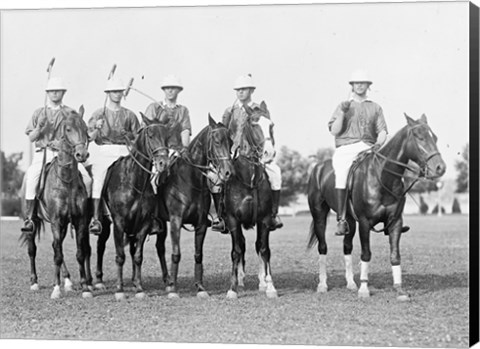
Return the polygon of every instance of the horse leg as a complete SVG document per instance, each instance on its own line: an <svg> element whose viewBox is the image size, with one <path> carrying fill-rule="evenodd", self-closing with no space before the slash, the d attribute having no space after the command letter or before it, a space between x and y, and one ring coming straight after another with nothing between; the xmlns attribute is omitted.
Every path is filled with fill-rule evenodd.
<svg viewBox="0 0 480 349"><path fill-rule="evenodd" d="M229 290L227 293L227 299L238 299L238 274L239 266L245 253L245 240L240 223L237 223L233 218L229 218L230 221L228 225L230 232L231 230L232 245L232 249L231 254L232 264L231 285Z"/></svg>
<svg viewBox="0 0 480 349"><path fill-rule="evenodd" d="M75 224L76 236L77 251L76 256L79 267L80 280L80 284L82 289L82 298L92 298L92 293L88 286L89 282L91 286L91 281L90 266L87 262L90 258L91 250L89 242L89 236L85 219L81 218L76 220Z"/></svg>
<svg viewBox="0 0 480 349"><path fill-rule="evenodd" d="M69 292L73 291L73 284L71 280L71 276L66 265L65 261L63 261L61 267L61 274L64 280L64 288L65 292Z"/></svg>
<svg viewBox="0 0 480 349"><path fill-rule="evenodd" d="M167 235L167 230L165 229L160 233L158 234L157 235L156 245L155 243L157 253L162 271L162 278L165 285L169 285L170 283L170 277L168 273L168 269L165 256L165 242ZM164 226L166 229L166 224L164 224Z"/></svg>
<svg viewBox="0 0 480 349"><path fill-rule="evenodd" d="M105 217L102 222L102 233L98 236L97 245L97 254L96 275L96 279L95 288L101 290L105 290L106 288L103 281L103 259L107 241L110 235L110 222Z"/></svg>
<svg viewBox="0 0 480 349"><path fill-rule="evenodd" d="M313 211L313 231L316 236L318 241L319 263L319 282L317 288L317 293L322 293L327 292L328 288L327 283L327 246L325 234L326 230L326 223L328 215L330 208L324 200L322 203L315 206L320 208Z"/></svg>
<svg viewBox="0 0 480 349"><path fill-rule="evenodd" d="M402 285L402 281L401 260L399 246L402 226L404 221L400 218L392 226L389 230L390 256L390 260L392 268L393 282L394 289L396 290L397 296L397 300L402 301L406 301L410 300L410 296L407 292L403 290Z"/></svg>
<svg viewBox="0 0 480 349"><path fill-rule="evenodd" d="M113 234L114 238L116 253L116 258L115 258L117 269L117 282L115 296L115 300L121 300L125 299L123 280L123 266L125 262L124 239L124 231L123 227L124 227L123 221L117 218L114 223L114 230Z"/></svg>
<svg viewBox="0 0 480 349"><path fill-rule="evenodd" d="M146 237L151 228L151 224L145 224L140 230L137 234L136 242L134 245L135 248L132 255L134 275L133 283L135 287L136 291L135 298L141 299L145 297L145 294L142 287L142 276L141 269L143 261L143 250Z"/></svg>
<svg viewBox="0 0 480 349"><path fill-rule="evenodd" d="M172 279L171 283L167 288L168 298L179 298L177 287L177 279L178 275L179 263L181 258L180 245L181 217L181 216L171 217L171 232L172 254L172 268L171 266L172 274Z"/></svg>
<svg viewBox="0 0 480 349"><path fill-rule="evenodd" d="M344 250L345 272L345 276L347 284L347 289L354 291L359 290L354 280L352 256L351 254L353 249L353 239L355 235L356 229L356 222L351 216L347 216L347 222L349 226L349 234L345 235L343 245L344 243Z"/></svg>
<svg viewBox="0 0 480 349"><path fill-rule="evenodd" d="M132 275L131 280L134 285L135 285L136 275L136 265L135 261L136 247L136 239L131 239L129 243L129 250L131 258L132 268Z"/></svg>
<svg viewBox="0 0 480 349"><path fill-rule="evenodd" d="M359 228L361 248L361 262L360 283L360 287L358 291L358 297L363 298L369 298L370 294L368 287L368 273L369 263L371 259L370 240L370 229L369 222L364 219L359 221Z"/></svg>
<svg viewBox="0 0 480 349"><path fill-rule="evenodd" d="M35 241L35 234L27 234L26 237L27 247L27 251L29 256L30 262L30 290L34 291L38 291L39 290L37 273L36 270L36 257L37 247Z"/></svg>
<svg viewBox="0 0 480 349"><path fill-rule="evenodd" d="M267 226L268 220L267 221L257 222L257 237L255 247L256 245L256 252L259 257L260 261L260 268L263 269L259 275L260 282L259 287L259 291L265 291L268 298L277 298L278 296L277 292L273 284L273 279L272 279L270 262L271 252L269 246L269 234L270 232ZM263 280L261 279L263 276Z"/></svg>
<svg viewBox="0 0 480 349"><path fill-rule="evenodd" d="M57 218L51 221L56 222L51 225L53 234L53 238L52 247L54 251L54 288L51 294L51 299L57 299L61 297L60 286L61 282L60 280L61 268L64 261L63 250L62 246L64 238L65 238L67 229L67 222L59 217L55 217Z"/></svg>
<svg viewBox="0 0 480 349"><path fill-rule="evenodd" d="M197 297L202 298L208 298L209 296L203 284L203 246L207 228L206 224L203 224L195 228L195 253L194 257L195 261L195 272L194 270L195 278L195 285L197 293Z"/></svg>

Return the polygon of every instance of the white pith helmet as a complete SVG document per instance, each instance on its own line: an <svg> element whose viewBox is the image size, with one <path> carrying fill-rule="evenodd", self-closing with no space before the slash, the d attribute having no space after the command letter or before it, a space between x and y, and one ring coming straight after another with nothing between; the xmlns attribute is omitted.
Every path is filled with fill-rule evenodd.
<svg viewBox="0 0 480 349"><path fill-rule="evenodd" d="M108 80L107 81L107 82L104 92L118 91L122 91L126 89L126 85L124 84L123 80L116 78L112 78Z"/></svg>
<svg viewBox="0 0 480 349"><path fill-rule="evenodd" d="M50 91L61 90L66 91L67 89L65 83L63 79L59 77L51 77L48 81L46 86L45 91Z"/></svg>
<svg viewBox="0 0 480 349"><path fill-rule="evenodd" d="M177 76L173 75L167 75L162 81L161 88L163 89L167 87L176 87L180 89L181 90L183 90L182 82L181 81Z"/></svg>
<svg viewBox="0 0 480 349"><path fill-rule="evenodd" d="M244 88L250 88L255 89L256 87L250 74L248 74L250 75L240 76L235 80L234 89L235 90L241 89Z"/></svg>
<svg viewBox="0 0 480 349"><path fill-rule="evenodd" d="M351 77L349 81L349 84L353 84L355 82L365 82L369 84L372 84L372 82L367 72L363 70L355 70L351 75Z"/></svg>

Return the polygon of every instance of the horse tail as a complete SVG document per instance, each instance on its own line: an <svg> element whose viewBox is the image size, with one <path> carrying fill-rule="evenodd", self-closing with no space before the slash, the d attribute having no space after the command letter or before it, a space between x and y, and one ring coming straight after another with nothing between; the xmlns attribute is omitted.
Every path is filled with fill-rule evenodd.
<svg viewBox="0 0 480 349"><path fill-rule="evenodd" d="M310 226L309 239L307 246L307 249L310 249L315 246L318 242L318 238L314 230L314 224L313 219Z"/></svg>
<svg viewBox="0 0 480 349"><path fill-rule="evenodd" d="M242 200L238 207L236 211L236 215L239 221L243 222L244 229L252 229L255 224L255 203L253 198L250 194Z"/></svg>

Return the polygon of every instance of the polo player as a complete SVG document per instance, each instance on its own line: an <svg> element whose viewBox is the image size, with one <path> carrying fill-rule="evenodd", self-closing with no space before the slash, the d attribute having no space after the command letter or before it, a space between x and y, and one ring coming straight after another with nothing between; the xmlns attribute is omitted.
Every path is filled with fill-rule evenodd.
<svg viewBox="0 0 480 349"><path fill-rule="evenodd" d="M335 138L335 144L336 148L332 157L332 164L335 174L335 185L338 203L337 218L337 230L336 235L345 235L349 233L349 229L346 219L347 192L346 187L348 174L353 162L357 158L358 154L372 148L376 151L383 145L387 137L387 127L382 108L367 96L367 92L372 82L367 73L361 69L352 73L349 83L352 89L351 95L349 99L340 103L334 112L328 124L329 130Z"/></svg>
<svg viewBox="0 0 480 349"><path fill-rule="evenodd" d="M102 231L102 227L99 219L101 207L101 195L106 175L109 167L120 157L130 155L126 144L130 141L133 141L137 134L140 124L135 114L130 110L121 106L121 102L126 86L121 79L113 78L107 81L107 85L104 91L107 95L107 100L104 107L100 108L93 113L88 123L88 131L89 137L92 142L89 148L91 169L93 182L91 195L93 202L94 213L89 228L91 234L99 235Z"/></svg>
<svg viewBox="0 0 480 349"><path fill-rule="evenodd" d="M259 120L251 120L248 115L244 106L248 106L253 111L261 111L260 105L252 101L252 95L256 87L251 76L247 75L238 77L235 82L234 87L237 99L234 105L227 108L223 115L222 122L230 131L234 123L241 125L246 122L250 122L255 125L264 122ZM265 135L265 145L261 161L265 165L265 170L268 176L272 194L272 214L269 227L270 231L284 227L278 215L281 185L281 168L274 162L275 154L276 153L269 135ZM220 206L222 198L222 187L218 185L212 185L211 190L217 215L212 224L212 230L224 233L228 233L224 221L218 212L221 211ZM233 136L233 141L232 152L235 153L240 141L237 137ZM269 115L261 115L270 120L270 126L274 127Z"/></svg>
<svg viewBox="0 0 480 349"><path fill-rule="evenodd" d="M181 80L177 77L173 75L169 75L163 79L161 87L165 95L164 101L151 103L147 108L144 115L149 119L153 120L157 120L162 124L167 126L169 137L168 142L168 146L175 155L184 153L189 145L192 131L188 108L177 103L179 93L183 90L183 86Z"/></svg>
<svg viewBox="0 0 480 349"><path fill-rule="evenodd" d="M66 86L62 78L56 77L51 77L48 81L45 89L47 96L46 105L34 111L33 115L26 128L25 132L28 136L30 141L35 144L35 150L32 161L25 175L25 183L26 215L24 224L21 230L25 232L31 232L35 229L32 219L34 215L36 192L42 170L42 166L52 161L57 155L58 142L63 135L59 126L66 115L74 111L73 109L63 104L63 98L67 90ZM91 179L87 172L83 166L79 166L78 169L81 174L88 193L91 191Z"/></svg>

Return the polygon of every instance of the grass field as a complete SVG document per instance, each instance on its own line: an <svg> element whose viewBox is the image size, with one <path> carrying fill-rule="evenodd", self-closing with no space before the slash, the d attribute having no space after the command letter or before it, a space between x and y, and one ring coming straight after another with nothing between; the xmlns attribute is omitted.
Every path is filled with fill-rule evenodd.
<svg viewBox="0 0 480 349"><path fill-rule="evenodd" d="M245 289L236 300L227 300L225 296L229 286L231 241L229 237L208 231L204 251L205 283L211 296L207 299L196 299L193 283L193 233L183 230L179 285L181 299L167 299L152 238L146 243L143 275L147 298L135 300L130 280L131 266L129 257L125 268L127 300L120 302L114 300L115 269L113 240L109 239L105 260L106 291L95 291L93 299L83 299L79 290L66 294L59 300L49 300L53 282L53 257L50 228L38 244L37 266L41 290L35 293L29 290L29 263L26 248L20 248L18 240L20 221L2 221L0 237L1 269L0 338L122 340L182 342L300 344L359 346L467 347L469 334L468 215L455 216L405 216L405 223L413 228L402 237L401 246L404 288L410 293L412 301L404 303L397 302L392 286L388 240L383 234L372 233L372 262L370 266L370 299L357 299L357 293L345 289L342 248L342 239L333 235L334 223L331 216L327 233L329 246L328 262L329 292L320 296L315 292L318 279L318 254L316 249L305 250L311 217L284 218L285 228L271 233L272 269L275 285L279 294L278 299L269 299L257 291L257 258L254 252L254 231L246 231L247 247ZM68 236L64 244L66 260L74 281L78 281L74 241ZM359 281L359 242L356 236L353 255L355 280ZM93 251L97 240L91 238ZM91 263L95 265L95 251ZM170 256L170 244L166 248Z"/></svg>

